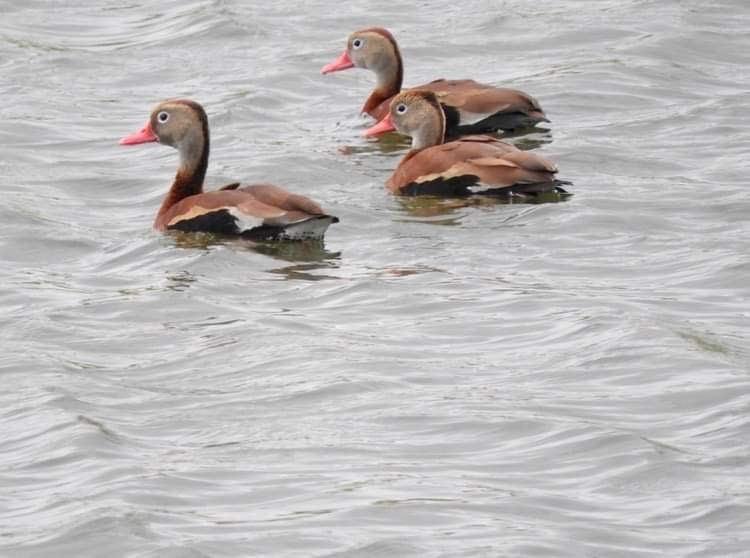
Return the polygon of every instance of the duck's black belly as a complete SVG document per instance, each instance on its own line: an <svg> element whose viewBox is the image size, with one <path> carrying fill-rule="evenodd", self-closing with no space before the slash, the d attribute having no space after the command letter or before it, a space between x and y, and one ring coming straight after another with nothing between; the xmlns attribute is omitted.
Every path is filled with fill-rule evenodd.
<svg viewBox="0 0 750 558"><path fill-rule="evenodd" d="M240 235L240 231L237 225L237 219L225 209L224 209L203 214L189 219L184 219L168 226L168 230L176 230L184 232L206 232L227 235Z"/></svg>

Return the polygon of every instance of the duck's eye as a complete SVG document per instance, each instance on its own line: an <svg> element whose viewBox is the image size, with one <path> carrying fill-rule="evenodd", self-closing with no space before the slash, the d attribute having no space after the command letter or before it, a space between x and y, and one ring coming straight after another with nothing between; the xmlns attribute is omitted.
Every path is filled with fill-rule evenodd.
<svg viewBox="0 0 750 558"><path fill-rule="evenodd" d="M360 49L363 45L364 47L364 40L359 38L357 38L352 41L352 47L355 49Z"/></svg>
<svg viewBox="0 0 750 558"><path fill-rule="evenodd" d="M396 109L395 109L398 114L404 114L407 112L408 108L405 104L401 103L396 106Z"/></svg>
<svg viewBox="0 0 750 558"><path fill-rule="evenodd" d="M157 118L160 123L166 123L169 119L169 113L165 111L161 111L163 112L158 113Z"/></svg>

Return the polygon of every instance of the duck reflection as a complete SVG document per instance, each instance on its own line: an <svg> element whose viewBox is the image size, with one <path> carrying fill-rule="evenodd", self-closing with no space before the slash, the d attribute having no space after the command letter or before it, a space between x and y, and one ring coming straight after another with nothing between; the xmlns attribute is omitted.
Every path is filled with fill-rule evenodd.
<svg viewBox="0 0 750 558"><path fill-rule="evenodd" d="M281 275L290 280L300 280L317 281L336 277L320 272L324 270L338 269L341 256L341 252L335 252L327 250L323 240L307 240L294 242L259 243L252 247L253 251L278 259L293 263L293 264L268 270L272 273Z"/></svg>
<svg viewBox="0 0 750 558"><path fill-rule="evenodd" d="M323 263L333 260L340 260L340 252L333 252L326 249L325 244L323 240L307 240L305 241L289 241L262 243L255 243L249 248L259 253L273 258L290 262L301 262L309 264Z"/></svg>
<svg viewBox="0 0 750 558"><path fill-rule="evenodd" d="M528 151L533 150L552 143L553 140L550 129L538 127L533 128L519 129L496 134L495 137L509 142L516 146L519 150Z"/></svg>
<svg viewBox="0 0 750 558"><path fill-rule="evenodd" d="M376 155L388 155L399 154L410 149L411 142L409 136L394 132L385 134L377 138L377 141L367 141L358 145L345 145L338 148L339 153L346 155L375 154Z"/></svg>
<svg viewBox="0 0 750 558"><path fill-rule="evenodd" d="M544 192L529 196L516 196L508 197L473 195L455 198L449 198L437 196L420 196L400 197L396 198L402 209L411 216L420 220L430 219L424 222L431 224L453 226L459 225L463 216L462 210L473 207L482 207L487 208L499 205L506 205L555 203L567 201L571 197L570 193L550 192Z"/></svg>
<svg viewBox="0 0 750 558"><path fill-rule="evenodd" d="M182 270L178 272L167 274L167 283L165 287L167 290L178 291L178 292L185 291L193 285L197 280L195 276L190 272L186 270Z"/></svg>
<svg viewBox="0 0 750 558"><path fill-rule="evenodd" d="M179 248L206 250L216 246L230 246L234 249L252 251L274 259L292 263L293 265L270 269L270 273L285 275L290 279L320 280L332 277L326 275L314 274L315 271L338 268L341 253L327 250L323 240L317 240L258 242L240 238L224 236L207 233L190 233L175 231L169 234Z"/></svg>

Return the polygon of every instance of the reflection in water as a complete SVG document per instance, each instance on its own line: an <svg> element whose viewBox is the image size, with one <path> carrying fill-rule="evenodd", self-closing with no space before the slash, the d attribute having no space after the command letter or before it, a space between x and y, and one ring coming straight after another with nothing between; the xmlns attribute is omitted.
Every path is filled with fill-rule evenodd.
<svg viewBox="0 0 750 558"><path fill-rule="evenodd" d="M194 233L178 231L168 231L167 233L174 241L176 246L180 248L207 250L212 246L226 244L228 239L211 233L198 232Z"/></svg>
<svg viewBox="0 0 750 558"><path fill-rule="evenodd" d="M545 128L533 127L504 132L496 135L498 138L511 143L522 150L532 150L540 147L544 145L552 143L553 139L549 129Z"/></svg>
<svg viewBox="0 0 750 558"><path fill-rule="evenodd" d="M169 231L177 246L181 248L206 250L213 246L231 246L240 250L247 249L282 260L291 261L318 261L338 256L339 254L326 251L323 240L287 241L277 241L259 242L237 237L219 235L211 233L195 232Z"/></svg>
<svg viewBox="0 0 750 558"><path fill-rule="evenodd" d="M397 198L402 207L412 216L421 219L453 215L453 217L426 221L426 223L452 226L460 224L460 216L456 211L470 207L490 207L498 205L554 203L567 201L572 195L571 193L546 192L532 196L505 197L482 195L472 195L460 198L449 198L434 196L414 196L410 197L402 196Z"/></svg>
<svg viewBox="0 0 750 558"><path fill-rule="evenodd" d="M445 273L444 269L439 268L432 266L426 266L403 267L395 267L385 268L377 272L376 275L380 277L395 277L399 278L428 273Z"/></svg>
<svg viewBox="0 0 750 558"><path fill-rule="evenodd" d="M332 278L332 276L310 273L318 270L338 268L341 253L326 250L324 240L308 240L306 241L292 241L268 243L257 243L253 248L256 252L282 260L296 262L295 265L286 266L270 270L271 273L283 275L288 279L299 279L315 281Z"/></svg>
<svg viewBox="0 0 750 558"><path fill-rule="evenodd" d="M339 259L341 253L327 251L323 240L306 240L304 241L283 241L260 243L252 243L251 249L259 253L279 259L291 262L300 262L315 263L322 262L329 260Z"/></svg>
<svg viewBox="0 0 750 558"><path fill-rule="evenodd" d="M238 250L250 250L269 257L287 262L293 262L295 265L268 270L272 273L285 275L290 279L322 280L331 276L311 274L314 270L337 268L341 253L328 251L323 240L287 241L257 242L240 238L223 236L210 233L192 233L177 231L169 231L176 244L179 248L208 250L211 246L229 246ZM186 279L181 274L169 278L176 283L169 288L186 288L190 282L195 280L189 273Z"/></svg>
<svg viewBox="0 0 750 558"><path fill-rule="evenodd" d="M337 150L342 154L346 155L367 154L384 154L388 155L408 150L411 145L411 138L408 136L393 132L395 133L387 133L372 139L365 140L365 143L358 145L344 145Z"/></svg>
<svg viewBox="0 0 750 558"><path fill-rule="evenodd" d="M434 224L454 226L460 224L459 215L455 215L457 210L477 204L476 200L472 197L460 198L444 198L433 196L415 196L411 197L397 197L398 202L411 216L422 219L443 216L454 216L451 218L446 218L438 220L430 220L429 223Z"/></svg>
<svg viewBox="0 0 750 558"><path fill-rule="evenodd" d="M166 289L176 291L184 291L191 287L197 280L194 274L186 270L183 270L178 272L172 273L167 276L167 282Z"/></svg>
<svg viewBox="0 0 750 558"><path fill-rule="evenodd" d="M314 273L322 269L330 269L339 267L337 262L327 261L322 261L315 263L307 263L281 267L269 270L270 273L284 276L289 280L297 280L318 281L328 279L334 279L339 277L333 275ZM339 257L337 252L336 257Z"/></svg>

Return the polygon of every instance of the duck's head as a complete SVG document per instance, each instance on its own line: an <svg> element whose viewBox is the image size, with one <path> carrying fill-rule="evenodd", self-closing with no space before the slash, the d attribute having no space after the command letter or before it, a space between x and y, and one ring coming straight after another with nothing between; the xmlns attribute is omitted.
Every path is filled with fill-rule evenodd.
<svg viewBox="0 0 750 558"><path fill-rule="evenodd" d="M182 99L162 101L153 109L145 126L139 131L120 139L120 145L132 145L151 142L158 142L179 149L182 143L192 135L203 131L203 124L207 122L207 116L201 105L193 101Z"/></svg>
<svg viewBox="0 0 750 558"><path fill-rule="evenodd" d="M389 70L392 66L401 64L401 56L396 42L392 34L385 29L374 27L356 31L348 37L346 50L334 61L326 65L321 69L321 73L326 74L355 67L371 70L379 73Z"/></svg>
<svg viewBox="0 0 750 558"><path fill-rule="evenodd" d="M208 123L206 114L201 105L193 101L182 99L162 101L153 109L147 122L141 130L125 137L120 140L120 145L132 145L152 142L156 142L176 148L184 158L198 158L208 144Z"/></svg>
<svg viewBox="0 0 750 558"><path fill-rule="evenodd" d="M396 130L413 138L412 148L418 149L442 143L445 135L445 115L437 97L432 91L411 90L403 92L394 97L391 102L388 115L382 120L365 132L365 136L370 137Z"/></svg>

